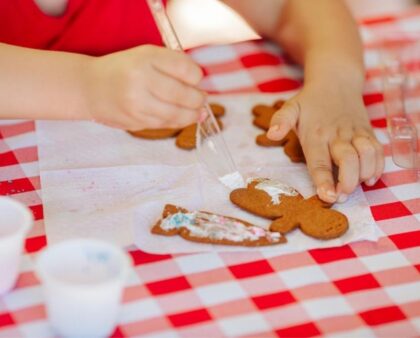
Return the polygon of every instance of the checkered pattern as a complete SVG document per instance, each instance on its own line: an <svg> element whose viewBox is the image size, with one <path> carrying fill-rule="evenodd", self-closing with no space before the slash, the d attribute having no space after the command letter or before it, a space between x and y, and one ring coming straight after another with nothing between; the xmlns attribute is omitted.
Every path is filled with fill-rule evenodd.
<svg viewBox="0 0 420 338"><path fill-rule="evenodd" d="M377 67L373 50L376 44L375 35L384 30L420 29L420 9L397 17L389 17L361 22L361 30L366 43L366 59L369 67L365 98L373 125L380 140L385 144L387 169L380 181L373 187L363 187L374 217L385 234L377 243L363 242L332 249L314 250L279 257L256 252L182 255L151 255L132 247L128 249L136 266L124 294L124 304L115 337L133 336L158 337L203 337L236 336L257 337L296 336L415 336L420 336L420 190L414 173L394 166L390 158ZM33 271L33 255L46 245L34 125L33 121L2 121L0 127L0 194L12 196L30 207L36 219L35 226L26 242L26 252L17 286L12 292L0 298L0 337L48 337L53 335L47 321L40 285ZM203 86L212 93L241 92L278 92L298 88L302 78L302 72L286 60L281 51L266 42L249 42L230 46L203 48L191 51L192 56L202 64L207 76Z"/></svg>

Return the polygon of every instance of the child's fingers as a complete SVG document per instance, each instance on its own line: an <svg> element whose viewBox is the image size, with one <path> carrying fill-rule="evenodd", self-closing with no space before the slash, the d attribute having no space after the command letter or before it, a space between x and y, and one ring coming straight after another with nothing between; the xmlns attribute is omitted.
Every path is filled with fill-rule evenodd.
<svg viewBox="0 0 420 338"><path fill-rule="evenodd" d="M373 143L371 138L369 136L361 135L357 135L353 138L352 143L358 154L360 163L360 181L365 182L369 185L373 185L375 180L376 164L376 150Z"/></svg>
<svg viewBox="0 0 420 338"><path fill-rule="evenodd" d="M153 116L149 115L142 114L142 115L137 118L136 118L130 122L126 121L126 127L122 129L124 129L134 131L145 129L157 129L162 128L162 122L160 119Z"/></svg>
<svg viewBox="0 0 420 338"><path fill-rule="evenodd" d="M297 100L293 100L285 103L282 108L275 113L272 118L270 124L270 128L267 133L267 137L272 140L280 140L285 137L288 132L296 126L300 113L300 105Z"/></svg>
<svg viewBox="0 0 420 338"><path fill-rule="evenodd" d="M305 156L309 172L316 187L318 196L323 200L327 202L332 203L336 201L337 196L335 191L331 160L329 151L328 144L323 141L315 139L313 139L308 142L307 146L303 146Z"/></svg>
<svg viewBox="0 0 420 338"><path fill-rule="evenodd" d="M184 83L159 71L155 71L149 80L149 91L157 98L168 103L170 103L190 109L199 109L204 104L205 96L203 92L198 89Z"/></svg>
<svg viewBox="0 0 420 338"><path fill-rule="evenodd" d="M337 166L339 170L338 177L337 191L338 197L338 202L344 202L349 194L356 188L359 183L359 174L360 170L358 154L356 150L350 142L341 139L337 139L330 144L330 150L332 158L334 162Z"/></svg>
<svg viewBox="0 0 420 338"><path fill-rule="evenodd" d="M156 57L153 62L153 66L160 71L176 78L181 81L194 86L198 85L204 75L200 67L186 54L162 48L158 48L156 53Z"/></svg>
<svg viewBox="0 0 420 338"><path fill-rule="evenodd" d="M375 183L374 181L372 185L376 183L378 181L382 174L384 170L385 163L383 150L383 146L375 139L374 138L373 143L373 144L375 148L376 159L376 168L374 177Z"/></svg>
<svg viewBox="0 0 420 338"><path fill-rule="evenodd" d="M102 123L111 127L132 131L143 129L149 129L160 128L162 123L160 119L150 115L140 114L133 115L119 114L117 118L113 122L107 121L99 121Z"/></svg>
<svg viewBox="0 0 420 338"><path fill-rule="evenodd" d="M177 106L160 100L151 95L147 100L148 104L145 108L146 114L154 116L160 119L161 123L160 128L179 128L184 127L190 124L197 122L199 114L198 110L189 109Z"/></svg>

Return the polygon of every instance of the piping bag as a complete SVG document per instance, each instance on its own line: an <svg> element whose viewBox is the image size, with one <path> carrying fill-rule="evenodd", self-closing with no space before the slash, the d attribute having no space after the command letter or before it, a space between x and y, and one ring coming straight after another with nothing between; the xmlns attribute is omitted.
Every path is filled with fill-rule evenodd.
<svg viewBox="0 0 420 338"><path fill-rule="evenodd" d="M219 126L207 101L201 109L199 119L197 123L196 142L197 151L200 162L205 165L208 170L217 177L219 181L231 190L245 186L244 179L237 169L223 137ZM147 0L150 9L163 40L167 48L181 52L183 52L183 49L175 31L166 13L162 0Z"/></svg>

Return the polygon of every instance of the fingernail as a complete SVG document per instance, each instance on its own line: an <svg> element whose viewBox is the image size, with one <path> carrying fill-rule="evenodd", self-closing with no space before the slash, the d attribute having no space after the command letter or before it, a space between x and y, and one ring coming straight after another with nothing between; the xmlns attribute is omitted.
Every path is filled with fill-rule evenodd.
<svg viewBox="0 0 420 338"><path fill-rule="evenodd" d="M198 122L201 123L205 121L208 115L207 111L204 107L200 109L199 112Z"/></svg>
<svg viewBox="0 0 420 338"><path fill-rule="evenodd" d="M334 191L330 190L329 189L326 193L327 196L334 198L336 198L336 193Z"/></svg>
<svg viewBox="0 0 420 338"><path fill-rule="evenodd" d="M347 201L348 197L348 195L344 194L340 194L337 199L338 204L339 203L343 203Z"/></svg>
<svg viewBox="0 0 420 338"><path fill-rule="evenodd" d="M366 185L371 186L375 185L377 181L378 180L374 177L372 178L371 178L365 182Z"/></svg>
<svg viewBox="0 0 420 338"><path fill-rule="evenodd" d="M332 190L327 190L323 187L319 187L317 190L317 195L319 196L323 196L328 198L330 202L335 202L337 197L336 193Z"/></svg>

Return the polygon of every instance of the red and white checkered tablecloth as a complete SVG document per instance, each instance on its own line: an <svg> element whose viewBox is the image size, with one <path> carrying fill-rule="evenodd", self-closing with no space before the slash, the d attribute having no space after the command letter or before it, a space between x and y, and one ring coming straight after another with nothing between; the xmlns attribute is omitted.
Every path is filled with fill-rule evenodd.
<svg viewBox="0 0 420 338"><path fill-rule="evenodd" d="M380 81L373 51L376 35L383 30L420 29L420 10L416 9L397 17L387 17L361 22L361 30L366 42L366 59L369 67L365 99L375 131L385 145L387 169L383 176L374 187L363 187L374 218L385 234L377 243L361 242L338 248L308 251L279 257L260 253L236 253L176 255L151 255L132 247L128 249L135 263L134 271L124 294L124 302L120 320L113 336L206 337L231 336L265 337L312 336L361 336L403 337L420 336L420 186L413 171L400 169L392 164L385 127ZM0 298L0 337L46 337L54 335L47 321L40 284L33 272L33 256L47 245L43 222L43 212L34 121L1 121L0 126L0 194L9 195L29 206L35 215L35 226L26 241L26 250L19 279L14 290ZM190 51L194 58L202 64L207 74L204 84L205 88L214 93L239 92L279 92L300 87L302 73L298 68L290 65L278 49L267 42L247 42L230 46L208 47Z"/></svg>

